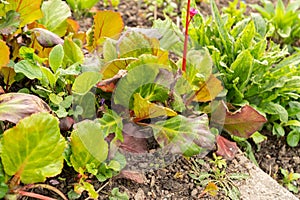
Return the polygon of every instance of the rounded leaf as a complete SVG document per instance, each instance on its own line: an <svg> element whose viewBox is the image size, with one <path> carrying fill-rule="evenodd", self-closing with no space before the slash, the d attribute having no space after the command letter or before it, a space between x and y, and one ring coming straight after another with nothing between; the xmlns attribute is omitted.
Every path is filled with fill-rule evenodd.
<svg viewBox="0 0 300 200"><path fill-rule="evenodd" d="M5 173L12 176L12 175L19 176L21 181L26 184L45 181L47 177L51 177L60 173L63 167L63 154L66 144L64 138L61 136L59 128L59 122L57 118L47 113L38 113L19 121L19 123L14 127L4 132L3 137L2 161Z"/></svg>

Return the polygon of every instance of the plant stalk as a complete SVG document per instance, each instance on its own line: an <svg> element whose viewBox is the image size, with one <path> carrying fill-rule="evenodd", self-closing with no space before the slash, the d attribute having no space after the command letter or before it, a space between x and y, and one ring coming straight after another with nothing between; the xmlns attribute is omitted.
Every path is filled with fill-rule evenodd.
<svg viewBox="0 0 300 200"><path fill-rule="evenodd" d="M186 17L185 32L184 46L183 53L182 69L183 72L187 71L186 70L186 58L187 54L188 38L188 28L190 21L190 0L188 0L187 7Z"/></svg>

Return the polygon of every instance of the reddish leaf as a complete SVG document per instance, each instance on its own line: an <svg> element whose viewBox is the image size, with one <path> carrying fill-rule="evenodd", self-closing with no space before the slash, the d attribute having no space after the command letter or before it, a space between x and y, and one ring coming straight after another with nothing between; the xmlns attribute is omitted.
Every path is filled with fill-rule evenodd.
<svg viewBox="0 0 300 200"><path fill-rule="evenodd" d="M124 141L122 142L118 140L116 141L116 145L121 149L128 152L137 153L144 153L148 151L147 145L147 141L146 138L139 138L132 136L129 135L125 133L123 133L123 135ZM114 137L113 133L106 138L107 141L111 141Z"/></svg>
<svg viewBox="0 0 300 200"><path fill-rule="evenodd" d="M63 44L64 42L59 36L45 29L39 28L34 28L33 30L40 45L44 47L52 47L58 44Z"/></svg>
<svg viewBox="0 0 300 200"><path fill-rule="evenodd" d="M144 174L140 172L126 170L122 170L118 176L115 178L123 178L131 180L138 183L143 184L146 182L146 178Z"/></svg>
<svg viewBox="0 0 300 200"><path fill-rule="evenodd" d="M212 122L220 125L224 125L224 130L233 135L245 138L249 138L253 133L260 129L267 120L266 118L253 108L251 106L247 105L234 112L230 112L224 102L222 101L215 110L213 114L212 115Z"/></svg>
<svg viewBox="0 0 300 200"><path fill-rule="evenodd" d="M232 160L237 152L238 152L238 148L235 142L232 142L223 137L219 135L216 138L217 147L217 151L216 154L223 157L224 158L228 160Z"/></svg>
<svg viewBox="0 0 300 200"><path fill-rule="evenodd" d="M59 128L60 126L60 130L65 131L66 131L70 130L75 121L74 120L73 118L69 117L64 117L66 118L62 118L58 121L60 121Z"/></svg>

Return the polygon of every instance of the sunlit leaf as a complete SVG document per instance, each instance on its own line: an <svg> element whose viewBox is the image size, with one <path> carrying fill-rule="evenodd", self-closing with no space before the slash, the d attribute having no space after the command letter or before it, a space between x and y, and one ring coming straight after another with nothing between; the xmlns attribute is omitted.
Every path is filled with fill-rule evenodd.
<svg viewBox="0 0 300 200"><path fill-rule="evenodd" d="M39 66L27 60L23 60L15 64L14 69L16 73L21 73L25 75L28 78L32 80L35 79L42 79L43 75L43 74Z"/></svg>
<svg viewBox="0 0 300 200"><path fill-rule="evenodd" d="M101 45L102 45L106 37L111 38L117 39L122 31L124 26L120 13L112 11L99 11L94 17L94 25L92 39L92 44L88 47L90 51L92 51L96 49Z"/></svg>
<svg viewBox="0 0 300 200"><path fill-rule="evenodd" d="M56 45L51 51L49 55L49 64L54 73L56 72L59 67L61 67L63 61L64 55L64 51L62 45L58 44L60 45Z"/></svg>
<svg viewBox="0 0 300 200"><path fill-rule="evenodd" d="M209 182L205 188L204 191L205 192L214 197L215 196L216 196L219 190L218 186L214 183L213 182Z"/></svg>
<svg viewBox="0 0 300 200"><path fill-rule="evenodd" d="M96 108L95 104L96 104L95 94L92 92L87 92L85 95L73 93L73 103L72 101L74 116L75 120L88 119L94 119L96 114Z"/></svg>
<svg viewBox="0 0 300 200"><path fill-rule="evenodd" d="M255 109L248 105L243 106L242 108L234 112L230 112L224 102L223 101L221 101L218 107L213 115L212 122L217 124L224 125L224 130L228 132L233 135L245 138L249 138L252 134L261 128L266 121L267 123L267 119L257 111Z"/></svg>
<svg viewBox="0 0 300 200"><path fill-rule="evenodd" d="M208 123L208 119L207 115L203 115L195 118L188 118L181 115L176 116L171 118L164 121L160 121L154 124L149 125L153 128L154 136L155 138L162 148L173 153L181 153L186 156L190 156L198 154L204 157L214 146L214 136L209 130Z"/></svg>
<svg viewBox="0 0 300 200"><path fill-rule="evenodd" d="M13 175L19 178L25 184L45 181L47 177L51 177L61 173L63 166L63 152L66 146L65 140L60 134L58 119L47 113L37 113L20 121L16 126L4 132L3 137L3 147L1 156L5 171L9 175Z"/></svg>
<svg viewBox="0 0 300 200"><path fill-rule="evenodd" d="M16 74L13 68L9 67L2 67L0 73L1 74L2 74L5 84L8 84L6 85L11 86L15 81L14 76L15 78Z"/></svg>
<svg viewBox="0 0 300 200"><path fill-rule="evenodd" d="M6 35L14 33L18 28L20 24L21 20L20 19L20 14L13 10L11 10L6 13L6 17L4 17L1 19L0 20L0 33L1 33Z"/></svg>
<svg viewBox="0 0 300 200"><path fill-rule="evenodd" d="M296 147L298 144L300 140L300 135L298 131L291 131L287 136L287 141L288 145L292 147Z"/></svg>
<svg viewBox="0 0 300 200"><path fill-rule="evenodd" d="M64 56L63 64L66 66L69 66L73 64L78 63L82 64L84 61L84 56L82 51L80 47L74 42L69 38L66 38L63 45L65 55Z"/></svg>
<svg viewBox="0 0 300 200"><path fill-rule="evenodd" d="M0 163L0 198L4 198L7 193L8 193L9 189L8 185L6 183L6 178L4 170L3 165L4 164Z"/></svg>
<svg viewBox="0 0 300 200"><path fill-rule="evenodd" d="M50 112L51 110L49 107L43 100L36 96L28 94L16 93L8 93L0 95L0 120L4 121L6 120L11 122L16 123L23 118L24 118L32 114L40 112Z"/></svg>
<svg viewBox="0 0 300 200"><path fill-rule="evenodd" d="M119 104L124 106L128 108L131 106L130 104L132 96L135 92L136 90L142 86L150 83L154 83L156 77L159 72L159 68L155 65L154 64L150 64L148 65L143 65L130 70L126 76L120 79L115 90L114 96L114 100L116 104Z"/></svg>
<svg viewBox="0 0 300 200"><path fill-rule="evenodd" d="M100 73L94 72L84 72L76 78L72 87L72 91L75 93L83 95L90 91L97 83L101 80L102 76Z"/></svg>
<svg viewBox="0 0 300 200"><path fill-rule="evenodd" d="M122 132L123 126L122 119L117 113L112 110L109 109L99 120L100 124L101 124L101 128L103 132L105 137L109 135L111 133L115 133L115 139L117 139L123 142L123 137Z"/></svg>
<svg viewBox="0 0 300 200"><path fill-rule="evenodd" d="M10 4L5 5L5 11L13 10L19 13L21 21L20 26L23 27L23 26L41 18L43 16L40 8L42 0L37 0L33 1L29 0L8 0L6 1Z"/></svg>
<svg viewBox="0 0 300 200"><path fill-rule="evenodd" d="M4 41L2 40L0 40L0 53L1 57L0 62L0 70L1 68L1 67L5 66L9 63L10 55L10 51L8 47Z"/></svg>
<svg viewBox="0 0 300 200"><path fill-rule="evenodd" d="M48 30L58 35L58 36L62 36L66 33L67 25L66 19L71 16L71 12L70 9L66 3L66 2L59 0L47 0L49 1L44 1L41 8L43 13L43 18L39 19L39 23L43 24Z"/></svg>
<svg viewBox="0 0 300 200"><path fill-rule="evenodd" d="M111 61L104 65L100 72L103 74L103 79L111 78L112 77L118 73L120 69L126 69L126 67L133 61L138 59L135 58L123 58L119 59L116 59Z"/></svg>
<svg viewBox="0 0 300 200"><path fill-rule="evenodd" d="M216 154L220 156L221 156L226 159L231 160L233 159L235 155L238 151L239 150L235 142L232 142L223 137L219 135L216 137L217 149L218 147Z"/></svg>
<svg viewBox="0 0 300 200"><path fill-rule="evenodd" d="M122 36L118 45L118 46L120 57L138 57L143 54L151 54L156 55L158 51L159 45L159 44L158 40L154 38L152 39L147 37L143 34L138 32L131 31Z"/></svg>
<svg viewBox="0 0 300 200"><path fill-rule="evenodd" d="M177 114L177 113L169 108L161 106L158 105L147 100L142 97L141 97L140 93L135 93L133 97L134 97L134 111L136 119L134 120L140 120L148 118L153 118L161 116L176 116Z"/></svg>
<svg viewBox="0 0 300 200"><path fill-rule="evenodd" d="M76 1L72 0L66 0L72 9L72 10L76 11L77 10L81 10L79 11L92 8L98 1L99 0L74 0Z"/></svg>
<svg viewBox="0 0 300 200"><path fill-rule="evenodd" d="M200 84L200 90L196 91L194 101L202 102L206 102L211 101L217 97L217 96L223 89L221 81L218 79L213 75L211 75L208 80L204 83Z"/></svg>
<svg viewBox="0 0 300 200"><path fill-rule="evenodd" d="M74 129L71 135L71 142L72 154L70 159L73 166L76 171L79 172L80 168L86 169L86 165L93 163L97 167L107 158L108 152L108 144L104 139L100 124L95 122L86 120L81 122L74 125Z"/></svg>

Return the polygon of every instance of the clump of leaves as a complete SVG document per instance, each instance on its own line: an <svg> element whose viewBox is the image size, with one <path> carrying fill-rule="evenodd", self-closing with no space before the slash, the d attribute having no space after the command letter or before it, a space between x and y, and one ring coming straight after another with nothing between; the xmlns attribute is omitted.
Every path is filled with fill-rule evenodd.
<svg viewBox="0 0 300 200"><path fill-rule="evenodd" d="M228 174L226 171L227 165L226 160L219 156L213 153L213 159L208 162L212 163L210 168L207 172L200 169L207 163L201 159L191 160L191 164L192 169L189 173L189 176L193 179L195 183L201 185L204 189L202 193L197 197L200 198L207 194L211 196L216 196L219 192L223 191L225 196L233 200L240 199L240 193L238 189L234 184L234 180L242 180L248 178L249 174L233 173Z"/></svg>
<svg viewBox="0 0 300 200"><path fill-rule="evenodd" d="M292 191L294 193L298 193L299 190L297 185L296 181L300 179L300 175L299 173L289 172L289 171L282 168L280 168L280 171L283 176L283 178L282 182L284 186L288 188L288 190Z"/></svg>
<svg viewBox="0 0 300 200"><path fill-rule="evenodd" d="M256 10L268 21L270 28L274 28L274 32L272 36L275 41L279 43L288 45L292 44L300 38L299 34L300 32L300 16L299 18L300 10L299 12L300 4L299 0L289 2L286 7L282 0L278 0L275 7L273 2L266 0L262 0L263 7L259 5L255 4L250 6Z"/></svg>

